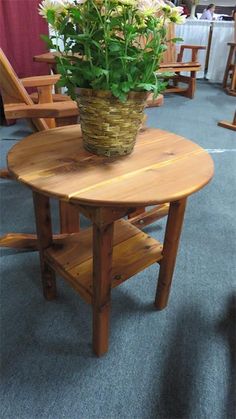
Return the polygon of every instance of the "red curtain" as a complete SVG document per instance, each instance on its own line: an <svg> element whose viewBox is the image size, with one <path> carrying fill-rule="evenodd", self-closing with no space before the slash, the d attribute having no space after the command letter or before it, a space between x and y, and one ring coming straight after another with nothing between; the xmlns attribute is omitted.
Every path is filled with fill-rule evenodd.
<svg viewBox="0 0 236 419"><path fill-rule="evenodd" d="M38 7L41 0L0 0L0 45L16 72L19 78L37 75L49 74L49 69L46 64L36 63L33 62L33 56L47 51L45 44L40 38L40 34L48 34L48 27L47 23L38 13Z"/></svg>

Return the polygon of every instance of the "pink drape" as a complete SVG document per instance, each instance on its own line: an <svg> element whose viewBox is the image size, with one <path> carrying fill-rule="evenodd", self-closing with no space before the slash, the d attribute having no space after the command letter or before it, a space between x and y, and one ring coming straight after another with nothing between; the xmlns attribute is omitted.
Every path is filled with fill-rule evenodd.
<svg viewBox="0 0 236 419"><path fill-rule="evenodd" d="M33 62L33 56L47 51L45 44L40 38L40 34L48 34L48 26L46 22L38 13L38 6L41 0L0 0L0 47L1 47L11 63L17 74L20 78L29 76L49 74L49 69L46 64L36 63Z"/></svg>

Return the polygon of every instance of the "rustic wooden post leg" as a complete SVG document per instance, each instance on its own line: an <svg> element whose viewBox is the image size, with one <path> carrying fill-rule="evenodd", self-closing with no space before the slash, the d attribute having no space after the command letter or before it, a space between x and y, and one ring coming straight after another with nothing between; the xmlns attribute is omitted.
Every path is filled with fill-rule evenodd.
<svg viewBox="0 0 236 419"><path fill-rule="evenodd" d="M60 231L63 235L63 233L68 233L68 234L81 231L80 230L80 219L79 212L75 205L73 205L68 202L59 201L60 222Z"/></svg>
<svg viewBox="0 0 236 419"><path fill-rule="evenodd" d="M100 356L107 352L108 348L109 330L110 307L111 279L112 258L113 236L113 223L100 228L94 224L93 229L93 349L96 355Z"/></svg>
<svg viewBox="0 0 236 419"><path fill-rule="evenodd" d="M227 83L229 75L229 72L230 66L232 62L234 51L234 47L232 46L230 46L230 48L229 52L226 66L224 76L222 85L224 89L225 88L227 87Z"/></svg>
<svg viewBox="0 0 236 419"><path fill-rule="evenodd" d="M175 264L181 232L186 204L186 198L181 200L173 202L170 205L169 213L166 228L163 250L163 258L160 263L160 268L157 289L155 303L156 308L160 310L164 309L168 302L168 298L175 266Z"/></svg>
<svg viewBox="0 0 236 419"><path fill-rule="evenodd" d="M36 192L33 192L33 197L35 213L36 225L38 241L40 257L41 270L43 290L44 297L48 300L56 299L56 280L54 271L49 267L45 260L44 253L47 248L52 244L52 231L50 211L50 207L49 198Z"/></svg>
<svg viewBox="0 0 236 419"><path fill-rule="evenodd" d="M193 100L194 96L196 89L196 72L194 71L192 71L191 74L189 81L189 85L187 91L187 97Z"/></svg>

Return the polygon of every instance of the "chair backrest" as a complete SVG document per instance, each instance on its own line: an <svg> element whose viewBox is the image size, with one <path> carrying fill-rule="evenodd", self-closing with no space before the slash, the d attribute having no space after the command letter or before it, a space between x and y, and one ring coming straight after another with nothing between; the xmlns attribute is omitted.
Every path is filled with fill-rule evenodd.
<svg viewBox="0 0 236 419"><path fill-rule="evenodd" d="M33 102L30 97L28 93L20 81L15 72L13 68L1 48L0 49L0 88L3 101L3 104L10 104L23 103L27 105L33 105ZM50 129L49 128L46 122L43 118L34 118L31 120L33 124L39 131Z"/></svg>
<svg viewBox="0 0 236 419"><path fill-rule="evenodd" d="M167 50L164 52L162 60L162 64L176 63L177 59L176 47L175 43L171 42L168 42L167 46ZM175 26L173 23L169 23L171 24L168 24L167 33L167 40L175 38ZM145 40L142 36L140 39L140 42L143 48L145 47L146 43L146 38ZM151 37L150 35L150 39L151 41Z"/></svg>

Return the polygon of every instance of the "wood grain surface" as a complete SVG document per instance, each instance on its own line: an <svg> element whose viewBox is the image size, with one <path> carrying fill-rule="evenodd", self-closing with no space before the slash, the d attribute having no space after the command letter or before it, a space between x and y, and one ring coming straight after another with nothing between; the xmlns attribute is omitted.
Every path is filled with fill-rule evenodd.
<svg viewBox="0 0 236 419"><path fill-rule="evenodd" d="M196 144L180 136L157 129L148 129L138 135L137 141L134 151L131 155L117 158L98 157L84 150L80 128L78 125L62 127L34 134L26 138L12 148L8 155L8 168L17 180L26 184L34 190L50 196L57 197L76 204L100 206L143 206L159 204L178 200L190 195L200 189L210 181L214 171L212 159L207 152Z"/></svg>
<svg viewBox="0 0 236 419"><path fill-rule="evenodd" d="M92 228L81 230L82 231L58 240L50 247L46 251L46 260L55 271L63 276L87 303L92 303L93 291L93 232ZM119 220L114 223L113 256L111 266L111 271L109 271L109 279L111 288L117 287L123 282L152 264L162 259L162 244L149 236L128 222L123 220ZM99 246L101 247L100 251L102 251L103 246ZM97 266L94 272L98 271Z"/></svg>

